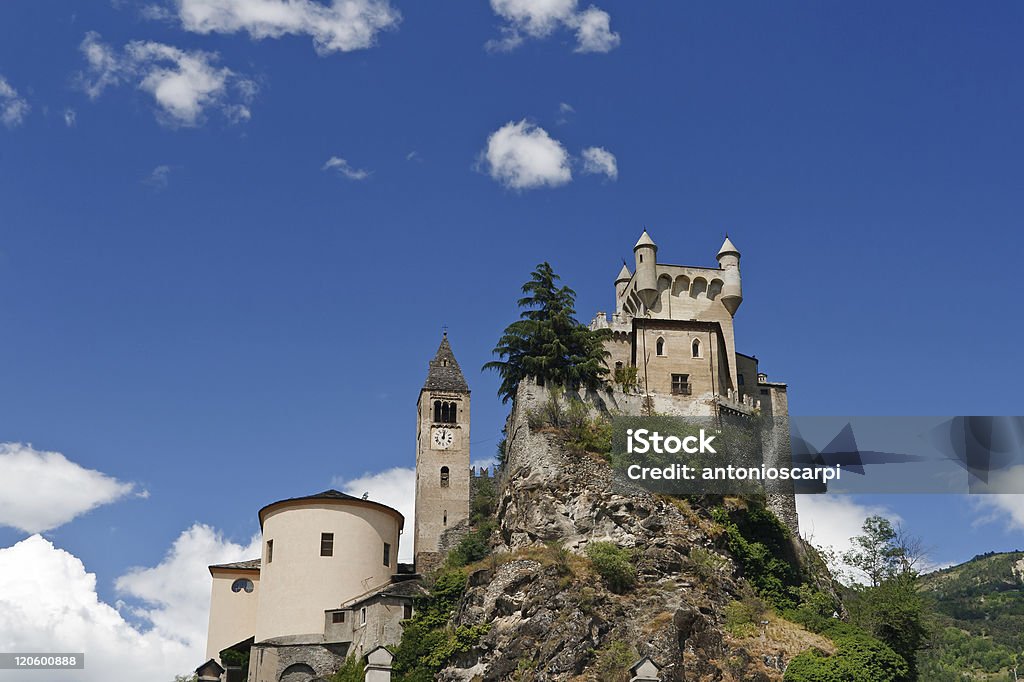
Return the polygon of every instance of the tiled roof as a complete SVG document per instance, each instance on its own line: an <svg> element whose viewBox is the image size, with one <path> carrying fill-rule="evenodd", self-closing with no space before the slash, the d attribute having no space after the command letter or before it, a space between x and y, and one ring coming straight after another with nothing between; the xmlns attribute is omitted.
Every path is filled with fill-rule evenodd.
<svg viewBox="0 0 1024 682"><path fill-rule="evenodd" d="M445 334L434 358L429 364L428 374L423 389L434 390L468 392L469 388L458 364Z"/></svg>
<svg viewBox="0 0 1024 682"><path fill-rule="evenodd" d="M209 568L231 569L254 570L260 570L261 560L260 558L245 561L221 564L213 565L209 566Z"/></svg>

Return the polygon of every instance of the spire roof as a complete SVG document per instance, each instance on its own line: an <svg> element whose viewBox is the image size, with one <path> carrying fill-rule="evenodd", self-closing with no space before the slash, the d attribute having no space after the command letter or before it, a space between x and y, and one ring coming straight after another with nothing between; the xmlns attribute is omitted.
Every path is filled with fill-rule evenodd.
<svg viewBox="0 0 1024 682"><path fill-rule="evenodd" d="M428 390L456 391L469 392L468 386L453 353L445 332L435 357L429 363L428 373L423 389Z"/></svg>
<svg viewBox="0 0 1024 682"><path fill-rule="evenodd" d="M741 254L729 238L727 234L725 239L717 255L720 257L721 256L728 253L734 253L737 255Z"/></svg>
<svg viewBox="0 0 1024 682"><path fill-rule="evenodd" d="M615 281L617 282L631 279L632 275L629 270L626 264L624 262L622 267Z"/></svg>
<svg viewBox="0 0 1024 682"><path fill-rule="evenodd" d="M634 246L634 250L635 249L641 246L654 246L656 249L656 245L651 238L646 229L645 228L642 234L637 242Z"/></svg>

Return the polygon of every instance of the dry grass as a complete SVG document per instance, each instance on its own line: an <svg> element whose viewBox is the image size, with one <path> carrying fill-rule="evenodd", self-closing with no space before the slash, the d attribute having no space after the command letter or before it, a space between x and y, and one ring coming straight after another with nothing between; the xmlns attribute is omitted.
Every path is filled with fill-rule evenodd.
<svg viewBox="0 0 1024 682"><path fill-rule="evenodd" d="M764 619L769 622L764 628L764 640L760 633L747 637L728 637L732 642L746 649L751 653L757 655L777 655L781 652L787 660L808 649L818 648L832 655L837 650L831 640L821 635L809 631L798 625L769 612Z"/></svg>

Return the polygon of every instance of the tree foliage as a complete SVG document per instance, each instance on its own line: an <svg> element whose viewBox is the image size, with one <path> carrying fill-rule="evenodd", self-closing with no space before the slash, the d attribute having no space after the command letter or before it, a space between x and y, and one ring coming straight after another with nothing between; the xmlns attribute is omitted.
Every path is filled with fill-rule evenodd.
<svg viewBox="0 0 1024 682"><path fill-rule="evenodd" d="M837 652L830 656L816 649L805 651L794 658L785 672L784 682L896 682L907 679L908 667L905 660L880 641L867 636L850 635L836 638Z"/></svg>
<svg viewBox="0 0 1024 682"><path fill-rule="evenodd" d="M513 397L520 382L530 376L542 384L548 383L563 387L596 389L605 385L608 372L605 359L608 354L603 345L609 330L592 330L578 322L575 317L575 292L567 286L558 286L559 278L548 262L538 265L522 288L524 295L517 303L522 310L520 319L508 325L493 352L502 359L486 363L483 368L497 371L502 379L499 395L505 403Z"/></svg>

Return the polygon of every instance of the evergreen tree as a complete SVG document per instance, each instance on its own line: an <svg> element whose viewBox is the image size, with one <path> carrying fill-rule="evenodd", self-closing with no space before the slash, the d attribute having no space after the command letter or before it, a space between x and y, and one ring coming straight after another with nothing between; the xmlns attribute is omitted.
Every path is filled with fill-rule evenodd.
<svg viewBox="0 0 1024 682"><path fill-rule="evenodd" d="M548 263L540 263L522 288L525 296L518 301L518 306L523 309L519 319L507 327L493 352L503 359L486 363L483 368L497 371L503 380L498 392L504 403L514 396L520 381L533 376L540 384L549 383L568 388L599 388L605 385L608 371L604 358L608 355L603 346L603 341L609 334L608 330L592 330L575 320L575 292L567 286L558 286L559 277Z"/></svg>

